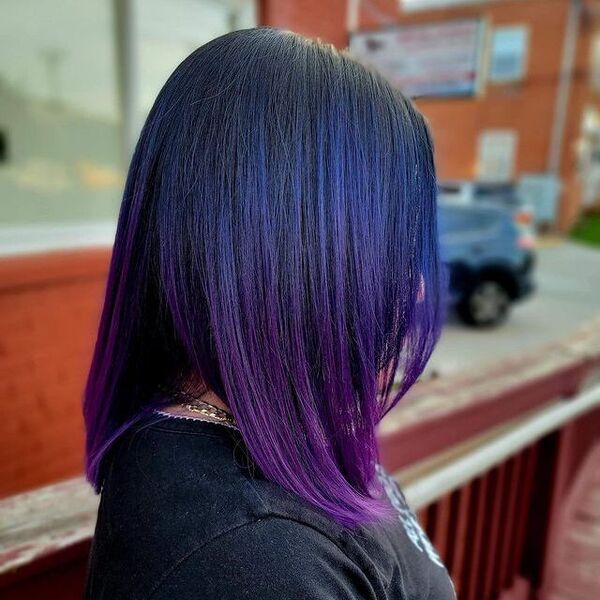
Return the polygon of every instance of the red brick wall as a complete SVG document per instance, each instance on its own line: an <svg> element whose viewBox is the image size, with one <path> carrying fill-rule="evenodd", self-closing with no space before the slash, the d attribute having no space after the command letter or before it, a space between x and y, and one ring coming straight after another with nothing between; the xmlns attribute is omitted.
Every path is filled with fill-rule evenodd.
<svg viewBox="0 0 600 600"><path fill-rule="evenodd" d="M0 264L0 400L2 408L0 423L0 496L12 494L82 473L83 463L83 426L81 412L81 398L92 350L105 282L109 253L106 249L1 259Z"/></svg>

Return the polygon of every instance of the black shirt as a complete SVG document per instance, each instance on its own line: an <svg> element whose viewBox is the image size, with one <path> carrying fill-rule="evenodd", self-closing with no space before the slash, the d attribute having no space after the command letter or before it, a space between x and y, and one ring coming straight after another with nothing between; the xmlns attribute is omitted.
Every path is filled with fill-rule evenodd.
<svg viewBox="0 0 600 600"><path fill-rule="evenodd" d="M456 597L448 574L394 482L380 469L388 496L398 512L398 521L347 529L321 511L250 470L239 432L224 426L195 420L170 417L128 432L115 445L106 462L106 473L90 560L85 597L89 599L218 600L245 598L256 600L310 599L393 599L452 600Z"/></svg>

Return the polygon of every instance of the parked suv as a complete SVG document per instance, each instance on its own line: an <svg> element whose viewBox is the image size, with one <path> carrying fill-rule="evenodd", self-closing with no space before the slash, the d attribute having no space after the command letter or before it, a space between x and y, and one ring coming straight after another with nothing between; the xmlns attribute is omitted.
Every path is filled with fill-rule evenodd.
<svg viewBox="0 0 600 600"><path fill-rule="evenodd" d="M531 229L523 224L523 219L518 209L505 208L491 203L459 204L441 199L439 203L439 222L442 257L449 270L449 289L451 302L464 322L476 326L490 326L498 324L507 317L512 303L525 297L533 291L534 241Z"/></svg>

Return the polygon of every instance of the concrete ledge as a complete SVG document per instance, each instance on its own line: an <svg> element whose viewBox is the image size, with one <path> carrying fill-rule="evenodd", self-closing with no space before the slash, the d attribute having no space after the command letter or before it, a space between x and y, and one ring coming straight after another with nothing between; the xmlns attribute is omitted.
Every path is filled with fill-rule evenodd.
<svg viewBox="0 0 600 600"><path fill-rule="evenodd" d="M3 577L27 565L91 539L93 535L99 499L84 478L79 477L0 500L0 577Z"/></svg>

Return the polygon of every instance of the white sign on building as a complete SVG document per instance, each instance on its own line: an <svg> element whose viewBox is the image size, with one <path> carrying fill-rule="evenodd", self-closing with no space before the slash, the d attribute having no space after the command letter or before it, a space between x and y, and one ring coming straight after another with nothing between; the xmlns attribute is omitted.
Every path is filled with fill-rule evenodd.
<svg viewBox="0 0 600 600"><path fill-rule="evenodd" d="M471 96L476 94L479 87L481 69L480 67L485 23L482 19L471 18L421 25L392 27L378 30L354 32L350 38L350 52L358 58L374 66L407 95L412 97L435 96Z"/></svg>

